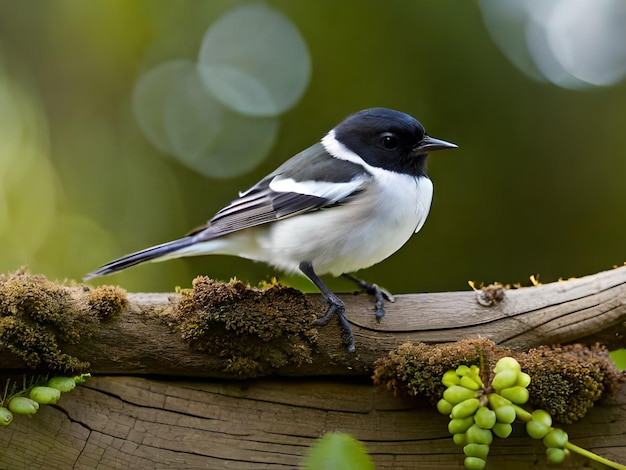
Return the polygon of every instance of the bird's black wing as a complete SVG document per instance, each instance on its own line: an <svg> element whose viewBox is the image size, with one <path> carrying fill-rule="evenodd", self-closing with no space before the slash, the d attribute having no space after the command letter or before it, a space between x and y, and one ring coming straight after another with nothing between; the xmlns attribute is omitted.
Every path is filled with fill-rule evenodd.
<svg viewBox="0 0 626 470"><path fill-rule="evenodd" d="M196 241L209 240L229 233L264 224L303 213L317 210L343 203L360 191L371 177L364 167L357 164L335 158L328 154L321 144L315 144L294 157L251 188L241 193L239 197L221 210L204 226L197 229L192 232Z"/></svg>

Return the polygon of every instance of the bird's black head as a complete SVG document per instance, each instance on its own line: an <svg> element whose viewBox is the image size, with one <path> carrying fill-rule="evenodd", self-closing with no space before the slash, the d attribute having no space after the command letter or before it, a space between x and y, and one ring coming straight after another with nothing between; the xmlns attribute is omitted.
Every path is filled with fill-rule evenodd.
<svg viewBox="0 0 626 470"><path fill-rule="evenodd" d="M417 176L425 175L426 167L426 156L428 152L449 148L455 148L456 145L427 136L424 127L410 115L394 110L383 108L372 108L355 113L336 126L334 130L337 141L359 156L369 165L400 173L404 173Z"/></svg>

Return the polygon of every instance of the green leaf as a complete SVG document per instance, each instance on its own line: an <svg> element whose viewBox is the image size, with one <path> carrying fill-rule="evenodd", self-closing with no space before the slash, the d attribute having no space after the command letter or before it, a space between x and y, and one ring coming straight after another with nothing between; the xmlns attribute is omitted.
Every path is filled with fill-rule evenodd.
<svg viewBox="0 0 626 470"><path fill-rule="evenodd" d="M303 464L303 469L347 470L374 470L375 466L367 453L367 449L364 444L357 440L349 434L345 433L326 433L323 437L316 442L310 450L308 455Z"/></svg>

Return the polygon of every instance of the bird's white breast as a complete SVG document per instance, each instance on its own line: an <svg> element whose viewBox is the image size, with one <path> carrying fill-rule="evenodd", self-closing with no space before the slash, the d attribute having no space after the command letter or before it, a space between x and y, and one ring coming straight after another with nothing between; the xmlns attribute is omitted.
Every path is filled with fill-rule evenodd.
<svg viewBox="0 0 626 470"><path fill-rule="evenodd" d="M417 177L380 170L369 187L362 192L353 200L345 204L282 220L267 226L266 230L259 231L256 240L262 250L250 257L267 262L287 271L297 271L300 261L310 261L318 274L330 273L336 275L365 268L382 261L400 248L424 224L431 205L433 190L432 182L426 177Z"/></svg>

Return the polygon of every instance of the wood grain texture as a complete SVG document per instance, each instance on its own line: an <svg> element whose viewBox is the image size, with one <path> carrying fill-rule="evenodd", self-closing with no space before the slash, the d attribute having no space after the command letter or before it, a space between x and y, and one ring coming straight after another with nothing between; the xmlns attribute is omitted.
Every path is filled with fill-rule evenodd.
<svg viewBox="0 0 626 470"><path fill-rule="evenodd" d="M454 445L447 431L447 419L423 401L404 401L366 383L353 383L324 380L303 380L259 379L247 382L183 381L161 381L130 377L98 377L62 398L58 405L44 407L32 418L17 416L11 426L0 430L0 469L107 469L298 469L310 445L326 431L348 432L365 443L378 470L425 469L463 469L462 449ZM597 406L580 423L564 426L571 441L614 461L626 463L626 393L622 393L614 404ZM555 468L546 466L544 445L525 436L523 425L518 423L512 436L504 440L497 439L491 447L488 468L514 470ZM585 459L575 457L559 468L578 469L586 465Z"/></svg>

